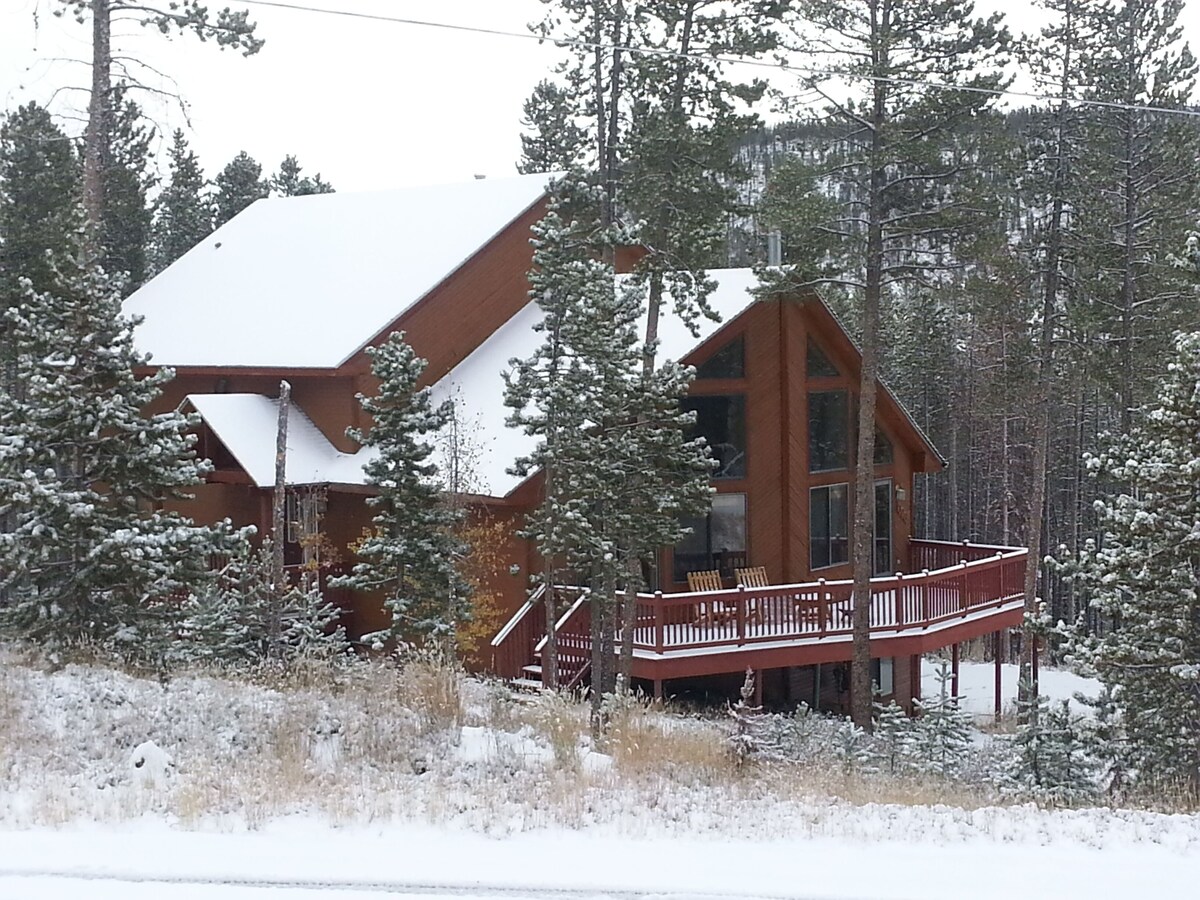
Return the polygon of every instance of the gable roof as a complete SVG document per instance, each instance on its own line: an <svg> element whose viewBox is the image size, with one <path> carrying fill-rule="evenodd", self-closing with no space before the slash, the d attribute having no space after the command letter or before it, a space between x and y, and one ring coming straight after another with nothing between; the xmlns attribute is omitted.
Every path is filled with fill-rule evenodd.
<svg viewBox="0 0 1200 900"><path fill-rule="evenodd" d="M279 410L278 399L250 393L190 394L186 399L259 489L273 487L275 479L275 455ZM288 410L287 455L285 473L287 485L328 484L364 485L366 481L362 466L373 456L373 450L365 448L353 455L338 451L300 408L293 401Z"/></svg>
<svg viewBox="0 0 1200 900"><path fill-rule="evenodd" d="M340 193L258 200L125 300L124 312L145 318L134 334L138 351L150 354L153 366L232 367L263 369L336 369L543 197L550 176L542 174L365 193Z"/></svg>
<svg viewBox="0 0 1200 900"><path fill-rule="evenodd" d="M543 318L539 306L531 301L431 388L431 400L436 404L452 400L472 463L470 493L494 497L505 497L526 480L507 471L515 460L536 450L537 439L505 425L510 410L504 405L504 373L510 369L509 360L530 358L544 339L533 327ZM720 316L720 322L702 318L696 323L700 335L694 336L681 319L671 313L669 301L665 306L659 324L659 358L681 360L755 301L750 291L759 284L751 269L710 270L709 274L718 284L709 298L709 304Z"/></svg>
<svg viewBox="0 0 1200 900"><path fill-rule="evenodd" d="M454 401L467 452L473 463L471 493L504 498L526 480L507 471L515 460L534 451L538 440L506 425L509 409L503 405L504 373L510 368L509 359L530 357L542 342L542 335L533 329L543 315L532 301L431 388L431 398L435 404L448 400ZM718 285L709 296L709 303L721 320L699 319L695 334L671 310L668 296L659 323L659 359L683 360L759 300L752 292L761 285L752 268L709 270L708 275ZM917 470L937 469L944 462L935 447L886 385L880 381L879 404L882 411L891 411L912 429L913 443L919 445L926 460ZM817 316L825 321L827 330L856 361L862 354L839 320L818 296L813 293L808 300Z"/></svg>

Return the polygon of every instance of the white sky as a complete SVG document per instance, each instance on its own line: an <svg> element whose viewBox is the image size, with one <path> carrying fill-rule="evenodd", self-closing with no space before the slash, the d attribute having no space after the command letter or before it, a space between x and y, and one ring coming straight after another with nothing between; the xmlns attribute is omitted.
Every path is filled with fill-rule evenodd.
<svg viewBox="0 0 1200 900"><path fill-rule="evenodd" d="M244 7L235 0L208 0L211 7L249 8L267 46L250 59L189 38L164 39L159 33L126 27L119 46L173 78L188 104L190 129L176 103L146 94L138 98L164 131L182 125L210 176L243 148L272 171L286 153L296 154L310 175L318 171L341 191L466 180L475 174L512 175L519 148L521 105L536 81L548 72L561 52L536 42L258 7ZM0 111L30 100L51 101L62 115L78 115L87 98L69 88L88 84L88 71L79 61L89 57L90 27L52 16L60 0L0 0ZM520 31L544 13L540 0L284 0L308 5ZM1005 8L1013 31L1034 26L1026 0L978 0L978 10ZM1184 12L1184 29L1194 46L1200 47L1200 2L1193 2ZM152 73L142 73L152 85L170 86Z"/></svg>

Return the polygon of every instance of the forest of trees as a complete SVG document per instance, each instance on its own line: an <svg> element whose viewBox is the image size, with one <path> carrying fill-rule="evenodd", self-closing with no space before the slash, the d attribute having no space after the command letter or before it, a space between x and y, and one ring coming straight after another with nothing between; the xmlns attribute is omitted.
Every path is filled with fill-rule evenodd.
<svg viewBox="0 0 1200 900"><path fill-rule="evenodd" d="M533 295L546 311L545 344L509 376L511 424L539 437L539 451L517 467L545 471L545 501L527 528L546 558L541 580L551 585L564 560L592 586L593 728L604 728L600 698L629 686L629 659L613 653L621 589L642 588L654 549L679 538L680 521L706 504L710 461L678 409L693 373L656 352L664 303L687 322L709 315L707 268L756 264L770 286L819 290L857 336L863 353L856 460L854 721L872 727L868 630L874 401L879 378L890 384L946 458L946 470L922 479L915 502L917 534L1031 547L1026 583L1027 635L1040 634L1057 657L1086 665L1115 690L1115 706L1139 732L1126 734L1121 765L1152 777L1200 783L1200 596L1194 463L1196 387L1200 123L1191 104L1198 68L1179 28L1182 0L1038 0L1049 24L1037 35L1012 34L1001 15L978 17L968 0L550 0L535 32L558 43L563 57L524 105L522 172L564 171L537 236ZM31 102L4 112L0 145L0 625L43 639L48 617L90 638L140 645L162 607L137 603L177 592L202 554L240 540L147 511L145 500L194 485L205 471L185 437L186 418L138 422L160 381L131 377L138 361L119 300L260 198L332 191L289 155L271 176L243 152L209 178L181 129L173 132L163 161L152 158L156 127L132 98L135 85L112 78L111 17L125 15L156 32L189 35L252 55L264 45L245 13L213 12L191 0L159 8L117 0L58 0L92 27L92 84L86 129L77 136L49 109ZM431 481L425 437L443 417L414 390L421 363L399 342L376 355L386 389L365 404L381 428L359 436L411 469L412 483L389 482L377 501L379 529L350 583L392 586L391 611L441 635L458 620L463 581L446 559L463 555ZM244 551L242 600L210 584L192 594L189 634L208 634L239 602L258 603L262 567ZM635 242L647 249L628 283L613 278L616 247ZM1025 724L1039 728L1028 638L1022 657ZM810 61L751 80L730 59ZM287 600L301 621L321 624L329 612L303 591ZM153 543L167 549L116 584L119 566ZM1019 104L1005 100L1015 66L1031 80ZM142 435L133 447L122 455L104 442L113 432ZM765 266L771 235L783 246L782 266ZM279 641L282 598L266 614ZM553 628L545 658L554 684ZM71 556L51 537L72 534ZM81 341L97 352L63 353ZM87 420L89 397L104 415Z"/></svg>

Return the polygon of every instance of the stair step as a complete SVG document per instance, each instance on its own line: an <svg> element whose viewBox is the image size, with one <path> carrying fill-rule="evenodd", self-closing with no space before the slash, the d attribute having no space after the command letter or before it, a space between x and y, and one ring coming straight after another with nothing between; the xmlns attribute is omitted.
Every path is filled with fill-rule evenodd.
<svg viewBox="0 0 1200 900"><path fill-rule="evenodd" d="M528 690L535 690L539 691L544 688L544 684L540 679L536 680L528 678L516 678L511 683L512 687Z"/></svg>
<svg viewBox="0 0 1200 900"><path fill-rule="evenodd" d="M543 671L541 664L531 664L523 667L523 671L529 675L541 679Z"/></svg>

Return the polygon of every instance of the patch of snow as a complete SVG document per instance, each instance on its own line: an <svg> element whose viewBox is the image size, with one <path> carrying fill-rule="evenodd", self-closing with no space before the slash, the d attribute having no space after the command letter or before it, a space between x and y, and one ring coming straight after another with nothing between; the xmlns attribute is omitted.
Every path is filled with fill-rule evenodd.
<svg viewBox="0 0 1200 900"><path fill-rule="evenodd" d="M962 707L974 717L994 716L994 664L962 661L960 665L960 693ZM1091 697L1098 696L1102 684L1096 679L1083 677L1067 671L1043 667L1039 671L1039 691L1053 702L1067 699L1072 713L1087 714L1090 709L1074 699L1076 692ZM1001 664L1002 678L1001 701L1005 711L1015 707L1019 680L1019 665ZM927 657L922 660L921 692L924 697L934 697L938 690L936 675L939 664L936 660Z"/></svg>

